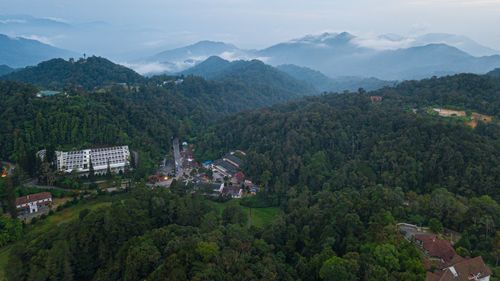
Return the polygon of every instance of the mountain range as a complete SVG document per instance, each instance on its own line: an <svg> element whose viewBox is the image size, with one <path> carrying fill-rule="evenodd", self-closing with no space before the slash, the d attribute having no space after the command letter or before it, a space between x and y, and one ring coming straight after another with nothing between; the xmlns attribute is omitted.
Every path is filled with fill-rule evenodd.
<svg viewBox="0 0 500 281"><path fill-rule="evenodd" d="M12 37L0 34L0 65L4 64L14 68L23 67L31 65L35 65L43 61L54 58L66 58L79 56L76 53L49 45L36 40L29 39L18 37Z"/></svg>
<svg viewBox="0 0 500 281"><path fill-rule="evenodd" d="M292 86L292 88L299 89L304 93L316 92L333 92L356 91L360 88L367 90L372 90L379 89L385 86L390 86L396 83L392 81L384 81L379 79L373 78L345 77L331 78L318 71L307 68L294 65L282 65L275 67L265 64L258 60L244 61L246 60L229 61L213 55L206 60L180 73L183 75L193 75L200 76L206 79L222 81L228 78L238 77L240 81L253 81L250 83L268 84L272 84L276 85L277 82L283 85L283 88Z"/></svg>
<svg viewBox="0 0 500 281"><path fill-rule="evenodd" d="M184 47L162 52L154 56L144 59L143 63L158 63L163 65L165 71L175 73L197 64L212 56L219 56L227 60L258 59L268 64L275 66L286 64L292 64L320 71L330 77L374 77L385 80L397 80L418 79L433 76L439 76L467 72L484 74L492 69L500 66L500 57L495 50L481 45L466 37L447 34L430 34L414 38L407 38L395 35L385 35L370 39L359 37L344 31L343 33L325 33L318 35L311 35L281 43L259 50L245 50L224 42L203 41Z"/></svg>
<svg viewBox="0 0 500 281"><path fill-rule="evenodd" d="M311 35L281 43L259 50L246 50L225 42L203 41L187 46L165 51L134 61L122 62L142 74L179 73L200 63L212 56L218 56L228 61L257 59L272 66L294 65L321 72L328 77L343 80L336 83L345 83L344 78L348 77L347 83L354 79L357 84L360 80L374 78L386 81L419 79L434 76L440 76L466 72L482 74L500 66L500 56L498 51L482 45L464 36L434 33L415 37L406 37L393 34L387 34L369 38L344 32L340 33L324 33L317 35ZM0 35L0 63L16 68L34 65L52 58L60 58L79 57L77 53L42 43L50 39L35 35L16 37ZM67 32L75 27L62 21L27 17L5 18L0 17L0 32L12 29L26 34L38 24L41 34L47 34L55 38L56 31ZM367 88L373 81L364 81ZM341 89L329 86L320 89ZM99 23L91 23L91 27ZM293 74L296 70L287 74Z"/></svg>

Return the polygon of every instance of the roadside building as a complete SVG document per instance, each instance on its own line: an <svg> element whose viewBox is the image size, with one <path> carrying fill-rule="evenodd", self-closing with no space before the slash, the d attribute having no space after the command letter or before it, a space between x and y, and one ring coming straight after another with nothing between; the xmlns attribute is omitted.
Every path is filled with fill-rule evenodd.
<svg viewBox="0 0 500 281"><path fill-rule="evenodd" d="M15 204L19 215L24 215L28 214L37 213L44 209L48 209L52 201L52 195L48 192L41 192L43 193L38 193L24 196L16 198Z"/></svg>

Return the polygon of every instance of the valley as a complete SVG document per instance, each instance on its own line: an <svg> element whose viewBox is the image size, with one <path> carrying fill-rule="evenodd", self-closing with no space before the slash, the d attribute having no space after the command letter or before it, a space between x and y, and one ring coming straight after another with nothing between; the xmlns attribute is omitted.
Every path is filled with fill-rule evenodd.
<svg viewBox="0 0 500 281"><path fill-rule="evenodd" d="M0 2L0 281L471 281L500 281L500 38L493 27L500 25L498 1L261 1L97 1L22 1Z"/></svg>

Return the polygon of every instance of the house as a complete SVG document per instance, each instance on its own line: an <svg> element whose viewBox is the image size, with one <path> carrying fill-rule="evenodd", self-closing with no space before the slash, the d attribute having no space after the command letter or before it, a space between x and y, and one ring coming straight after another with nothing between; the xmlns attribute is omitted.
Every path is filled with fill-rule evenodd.
<svg viewBox="0 0 500 281"><path fill-rule="evenodd" d="M446 240L440 239L434 234L418 234L414 236L415 242L424 252L427 255L432 259L436 260L443 264L448 264L454 260L457 255L450 242Z"/></svg>
<svg viewBox="0 0 500 281"><path fill-rule="evenodd" d="M224 183L222 183L217 191L222 195L229 196L232 198L242 198L243 194L243 189L239 187L235 186L231 186Z"/></svg>
<svg viewBox="0 0 500 281"><path fill-rule="evenodd" d="M27 214L36 213L43 209L48 209L48 208L52 202L52 196L50 192L46 192L39 193L28 195L16 198L15 202L17 211L18 211L19 215L23 215Z"/></svg>
<svg viewBox="0 0 500 281"><path fill-rule="evenodd" d="M384 99L380 96L370 96L370 99L372 103L378 103L382 101Z"/></svg>
<svg viewBox="0 0 500 281"><path fill-rule="evenodd" d="M237 184L243 183L245 180L245 176L243 172L240 171L235 174L234 175L234 179L236 180Z"/></svg>
<svg viewBox="0 0 500 281"><path fill-rule="evenodd" d="M69 173L73 171L84 174L88 174L90 171L91 165L96 175L103 175L107 173L108 169L115 173L124 172L130 164L130 152L128 146L118 146L114 147L111 147L88 149L64 152L65 151L56 151L56 167L60 172ZM42 150L37 153L37 156L43 160L46 155L46 150Z"/></svg>
<svg viewBox="0 0 500 281"><path fill-rule="evenodd" d="M477 258L465 259L459 262L440 271L434 272L428 272L426 277L426 281L489 281L492 273L490 269L486 266L482 258L483 257L475 257Z"/></svg>

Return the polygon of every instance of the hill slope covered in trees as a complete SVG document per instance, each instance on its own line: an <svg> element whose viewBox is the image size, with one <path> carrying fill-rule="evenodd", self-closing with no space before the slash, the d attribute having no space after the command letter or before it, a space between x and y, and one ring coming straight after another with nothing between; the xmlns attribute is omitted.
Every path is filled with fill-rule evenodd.
<svg viewBox="0 0 500 281"><path fill-rule="evenodd" d="M254 152L248 168L252 176L259 177L280 194L285 193L288 186L305 185L314 190L331 189L347 186L358 188L372 184L387 184L421 192L431 192L437 185L464 195L488 194L500 201L500 194L498 190L500 159L499 143L500 129L496 122L482 123L474 130L462 123L428 114L426 109L431 106L441 107L452 106L493 116L497 121L500 116L500 81L486 76L459 75L450 77L403 83L395 88L388 88L368 94L364 93L322 96L271 108L240 114L217 125L208 135L216 139L203 139L200 144L202 151L218 153L232 147ZM368 95L379 95L383 97L382 102L372 102ZM213 148L212 144L224 144ZM355 179L350 178L355 173Z"/></svg>
<svg viewBox="0 0 500 281"><path fill-rule="evenodd" d="M108 60L100 57L91 57L84 59L80 59L76 61L60 59L54 59L43 62L33 67L28 67L16 71L0 78L3 80L10 80L28 83L45 88L57 90L63 89L69 87L81 87L87 90L91 90L96 87L114 83L122 83L135 84L144 81L143 77L128 68L115 64Z"/></svg>
<svg viewBox="0 0 500 281"><path fill-rule="evenodd" d="M244 61L242 60L230 62L214 56L201 63L181 73L185 75L195 75L203 77L207 79L224 82L233 82L255 90L258 93L268 93L266 94L278 97L282 96L281 100L285 100L285 97L298 97L312 95L318 92L313 86L293 77L282 71L258 60Z"/></svg>
<svg viewBox="0 0 500 281"><path fill-rule="evenodd" d="M239 205L228 205L220 212L208 200L186 190L185 186L175 185L170 189L151 190L137 185L129 193L116 197L112 205L95 211L83 210L75 221L56 227L37 237L24 237L31 243L17 243L11 250L6 271L7 281L56 280L267 280L339 281L360 280L419 281L425 279L425 269L417 248L398 234L395 224L401 221L424 225L437 221L439 231L443 226L461 233L461 239L453 246L464 256L481 256L492 266L498 257L495 248L500 222L499 190L500 160L499 97L500 81L487 76L458 75L450 77L405 83L371 93L331 94L294 101L287 104L232 115L200 134L200 126L217 114L209 102L217 97L233 108L216 84L197 77L187 77L181 85L155 86L166 77L156 77L149 81L149 86L138 93L115 89L107 93L83 93L39 99L33 97L36 90L30 86L9 82L0 83L0 91L8 101L0 120L7 119L0 127L15 131L2 141L2 154L11 149L15 155L23 148L50 143L52 138L73 144L126 141L154 152L154 147L170 146L170 137L173 133L197 136L197 153L212 159L231 149L244 149L247 154L244 172L264 188L256 197L240 201L251 206L253 201L280 207L281 211L272 222L261 227L251 226ZM494 122L481 123L474 129L464 125L463 120L442 118L428 113L427 109L434 106L450 106L492 115ZM381 96L382 100L370 99L371 95ZM75 117L87 112L81 120Z"/></svg>

